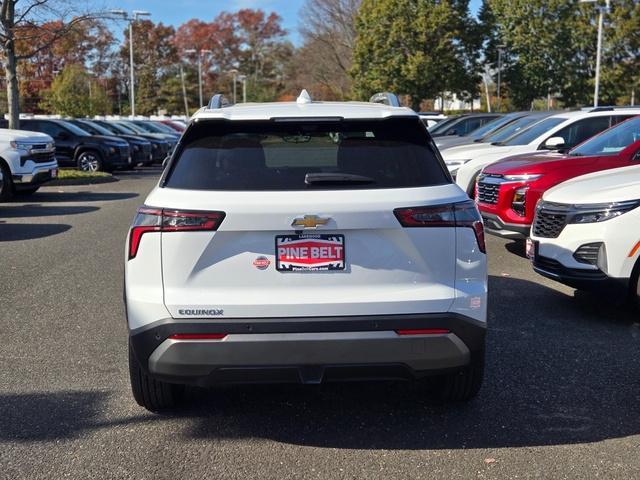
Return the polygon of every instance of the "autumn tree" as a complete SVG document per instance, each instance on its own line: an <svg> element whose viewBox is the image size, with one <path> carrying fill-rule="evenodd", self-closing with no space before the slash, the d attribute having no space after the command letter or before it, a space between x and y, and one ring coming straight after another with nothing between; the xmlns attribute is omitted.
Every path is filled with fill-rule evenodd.
<svg viewBox="0 0 640 480"><path fill-rule="evenodd" d="M361 0L307 0L301 11L301 32L304 43L297 51L290 67L296 89L307 88L315 98L340 99L349 98L351 93L351 80L349 73L351 67L356 35L355 19Z"/></svg>
<svg viewBox="0 0 640 480"><path fill-rule="evenodd" d="M49 48L59 40L67 35L79 25L95 17L95 14L79 12L78 7L70 2L47 0L1 0L0 5L0 52L4 58L4 65L7 89L7 99L10 128L19 128L19 107L20 103L18 79L18 66L20 62L24 61ZM19 44L25 47L18 51Z"/></svg>
<svg viewBox="0 0 640 480"><path fill-rule="evenodd" d="M79 117L110 114L110 103L103 86L90 75L81 64L72 64L65 67L63 71L55 78L49 90L45 92L45 97L42 103L42 107L50 112L66 116Z"/></svg>
<svg viewBox="0 0 640 480"><path fill-rule="evenodd" d="M20 63L18 70L20 78L20 92L25 108L31 111L36 111L43 91L49 89L56 75L60 73L66 66L82 64L97 78L102 78L105 85L110 83L106 78L113 60L113 52L112 47L115 41L113 36L102 20L92 19L77 25L66 35L55 42L48 48L39 51L32 57ZM63 27L58 20L50 28L47 21L44 27L49 31L58 29ZM19 42L17 47L19 52L28 50L30 46ZM43 41L50 41L47 37Z"/></svg>
<svg viewBox="0 0 640 480"><path fill-rule="evenodd" d="M177 50L172 40L175 32L172 26L166 26L161 23L156 24L149 20L141 20L134 22L133 31L136 99L136 112L143 115L155 114L159 108L158 95L162 84L168 76L175 75L175 67L179 60ZM120 73L127 88L127 92L130 91L128 81L129 75L129 43L125 42L121 48L119 65L117 69Z"/></svg>

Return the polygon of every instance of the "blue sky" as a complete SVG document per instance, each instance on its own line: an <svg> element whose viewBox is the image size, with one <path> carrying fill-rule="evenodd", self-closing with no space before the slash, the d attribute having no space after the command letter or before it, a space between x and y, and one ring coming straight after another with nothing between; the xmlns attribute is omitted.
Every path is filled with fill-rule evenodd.
<svg viewBox="0 0 640 480"><path fill-rule="evenodd" d="M283 17L284 27L288 30L290 38L294 43L298 43L299 39L297 28L300 10L304 4L304 0L229 0L225 1L215 0L106 0L111 8L122 8L128 10L146 10L151 12L154 21L177 26L193 18L197 18L204 21L212 20L220 11L233 11L243 8L259 8L269 12L274 11ZM471 10L474 14L481 4L481 0L470 0Z"/></svg>

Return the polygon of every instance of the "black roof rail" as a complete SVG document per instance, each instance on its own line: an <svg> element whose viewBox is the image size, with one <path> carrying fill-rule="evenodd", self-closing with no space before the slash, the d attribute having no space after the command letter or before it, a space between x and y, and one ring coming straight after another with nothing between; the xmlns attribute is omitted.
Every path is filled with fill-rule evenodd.
<svg viewBox="0 0 640 480"><path fill-rule="evenodd" d="M380 92L373 95L369 100L369 102L383 104L394 107L400 107L401 105L399 100L397 96L390 92Z"/></svg>
<svg viewBox="0 0 640 480"><path fill-rule="evenodd" d="M589 110L589 113L595 112L608 111L613 111L614 109L614 107L608 106L605 106L601 107L595 107Z"/></svg>
<svg viewBox="0 0 640 480"><path fill-rule="evenodd" d="M218 109L230 106L232 105L226 97L222 94L214 94L211 98L207 106L208 109Z"/></svg>

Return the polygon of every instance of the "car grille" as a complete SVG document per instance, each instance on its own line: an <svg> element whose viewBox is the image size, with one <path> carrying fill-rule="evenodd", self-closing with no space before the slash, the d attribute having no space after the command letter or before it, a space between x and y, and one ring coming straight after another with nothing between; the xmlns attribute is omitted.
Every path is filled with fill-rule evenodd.
<svg viewBox="0 0 640 480"><path fill-rule="evenodd" d="M28 159L36 163L47 163L51 162L55 160L55 155L54 151L44 152L36 152L32 151L31 155L29 155Z"/></svg>
<svg viewBox="0 0 640 480"><path fill-rule="evenodd" d="M483 203L492 204L497 204L499 195L500 184L492 183L488 183L483 181L479 181L477 186L478 188L478 201Z"/></svg>
<svg viewBox="0 0 640 480"><path fill-rule="evenodd" d="M566 225L568 212L566 211L567 207L566 206L542 203L537 210L532 229L534 235L538 237L549 238L557 238L560 234Z"/></svg>
<svg viewBox="0 0 640 480"><path fill-rule="evenodd" d="M121 156L127 158L130 154L129 147L128 145L126 146L122 146L118 147L119 152Z"/></svg>

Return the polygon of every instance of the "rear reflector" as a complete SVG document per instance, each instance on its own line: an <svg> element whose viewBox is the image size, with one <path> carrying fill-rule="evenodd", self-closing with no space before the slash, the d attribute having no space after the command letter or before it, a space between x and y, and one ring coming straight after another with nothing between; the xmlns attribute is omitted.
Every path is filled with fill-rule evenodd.
<svg viewBox="0 0 640 480"><path fill-rule="evenodd" d="M184 333L182 334L175 334L170 336L169 339L176 340L219 340L224 338L228 335L220 333Z"/></svg>
<svg viewBox="0 0 640 480"><path fill-rule="evenodd" d="M457 203L421 207L399 208L395 209L394 214L403 227L466 227L470 228L474 231L480 252L486 253L486 249L483 222L474 200L469 200Z"/></svg>
<svg viewBox="0 0 640 480"><path fill-rule="evenodd" d="M446 329L430 328L428 329L414 329L396 330L397 335L426 335L443 334L447 334L451 332Z"/></svg>
<svg viewBox="0 0 640 480"><path fill-rule="evenodd" d="M225 212L195 211L185 211L170 209L161 209L144 206L138 208L137 213L130 231L129 246L129 259L133 259L137 254L142 236L148 232L205 231L215 231L221 224L225 216Z"/></svg>

